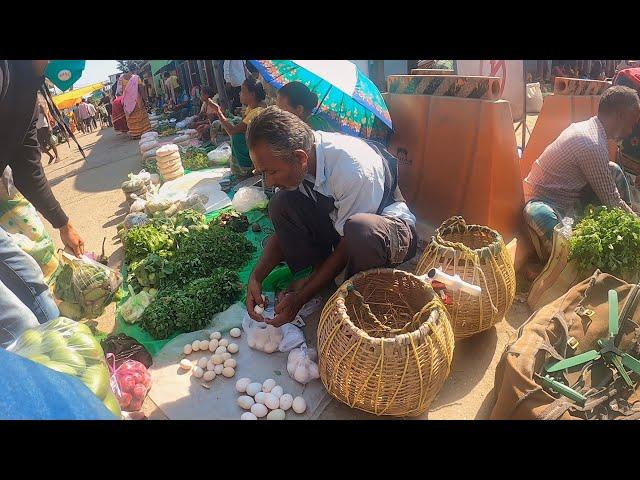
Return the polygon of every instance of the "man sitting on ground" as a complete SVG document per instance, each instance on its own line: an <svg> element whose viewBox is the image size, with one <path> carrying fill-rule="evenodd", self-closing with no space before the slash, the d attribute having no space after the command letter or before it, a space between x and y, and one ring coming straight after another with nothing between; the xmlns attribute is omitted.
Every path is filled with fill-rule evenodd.
<svg viewBox="0 0 640 480"><path fill-rule="evenodd" d="M601 97L597 115L585 121L574 123L564 130L556 140L548 146L536 161L524 182L525 200L524 217L537 254L541 261L546 262L551 254L554 227L566 216L574 218L581 215L589 204L621 208L631 214L629 185L620 166L609 161L607 140L620 141L629 135L640 116L640 101L636 92L628 87L615 86L606 90Z"/></svg>
<svg viewBox="0 0 640 480"><path fill-rule="evenodd" d="M377 267L395 266L412 258L417 250L416 220L404 201L398 187L396 160L388 152L372 143L346 135L311 130L307 124L295 115L273 106L267 108L253 119L247 130L247 145L257 173L262 173L267 187L279 187L269 204L269 212L275 231L266 244L262 255L251 275L248 283L247 308L250 316L258 322L266 319L254 312L255 305L261 304L262 282L283 259L294 274L313 267L312 276L293 284L275 307L276 317L266 322L278 326L293 321L301 308L346 268L346 279L358 272Z"/></svg>

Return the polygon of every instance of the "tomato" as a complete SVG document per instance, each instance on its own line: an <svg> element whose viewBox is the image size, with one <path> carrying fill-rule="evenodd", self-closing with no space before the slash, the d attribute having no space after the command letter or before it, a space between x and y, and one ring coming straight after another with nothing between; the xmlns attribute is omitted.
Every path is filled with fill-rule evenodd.
<svg viewBox="0 0 640 480"><path fill-rule="evenodd" d="M150 388L151 386L152 380L151 375L147 372L145 372L143 376L143 385L144 383L145 387Z"/></svg>
<svg viewBox="0 0 640 480"><path fill-rule="evenodd" d="M124 409L128 407L132 400L132 395L129 393L125 392L121 392L121 394L118 400L121 408Z"/></svg>
<svg viewBox="0 0 640 480"><path fill-rule="evenodd" d="M132 393L134 398L143 400L145 396L146 395L147 389L144 384L140 383L139 383L135 385L135 386Z"/></svg>
<svg viewBox="0 0 640 480"><path fill-rule="evenodd" d="M134 381L136 384L141 383L143 383L144 377L142 373L136 371L132 374Z"/></svg>
<svg viewBox="0 0 640 480"><path fill-rule="evenodd" d="M124 375L118 379L119 387L120 385L121 390L128 392L132 392L135 385L137 383L132 375Z"/></svg>
<svg viewBox="0 0 640 480"><path fill-rule="evenodd" d="M127 411L137 411L141 409L143 403L143 399L133 399L129 405L127 409Z"/></svg>

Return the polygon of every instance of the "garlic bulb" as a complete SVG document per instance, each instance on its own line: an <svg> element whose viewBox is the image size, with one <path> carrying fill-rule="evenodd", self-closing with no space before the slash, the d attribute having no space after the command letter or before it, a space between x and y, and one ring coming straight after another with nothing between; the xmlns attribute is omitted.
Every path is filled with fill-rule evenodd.
<svg viewBox="0 0 640 480"><path fill-rule="evenodd" d="M235 369L237 365L237 363L235 359L230 359L232 358L225 360L223 365L225 366L223 367L230 367Z"/></svg>
<svg viewBox="0 0 640 480"><path fill-rule="evenodd" d="M227 346L227 351L232 354L238 353L239 347L236 343L232 343Z"/></svg>
<svg viewBox="0 0 640 480"><path fill-rule="evenodd" d="M220 332L218 331L212 333L211 332L210 339L214 339L218 340L221 339L222 336Z"/></svg>
<svg viewBox="0 0 640 480"><path fill-rule="evenodd" d="M197 366L193 369L193 374L196 378L200 378L204 375L204 371L201 367Z"/></svg>
<svg viewBox="0 0 640 480"><path fill-rule="evenodd" d="M205 369L208 362L208 358L204 356L198 360L197 364L200 368Z"/></svg>
<svg viewBox="0 0 640 480"><path fill-rule="evenodd" d="M256 403L263 404L265 403L265 399L266 393L264 392L259 392L255 394L254 399Z"/></svg>
<svg viewBox="0 0 640 480"><path fill-rule="evenodd" d="M230 333L230 336L234 338L237 338L241 336L241 332L240 328L232 328L229 333Z"/></svg>
<svg viewBox="0 0 640 480"><path fill-rule="evenodd" d="M245 395L238 397L237 402L240 407L246 410L249 410L255 403L254 399L249 396Z"/></svg>
<svg viewBox="0 0 640 480"><path fill-rule="evenodd" d="M188 355L192 353L192 348L191 344L188 344L183 347L183 353L186 355Z"/></svg>
<svg viewBox="0 0 640 480"><path fill-rule="evenodd" d="M192 368L192 364L190 360L186 359L182 359L180 362L180 368L184 370L189 370Z"/></svg>
<svg viewBox="0 0 640 480"><path fill-rule="evenodd" d="M235 374L235 369L231 367L224 367L222 373L224 377L230 378L234 376Z"/></svg>
<svg viewBox="0 0 640 480"><path fill-rule="evenodd" d="M292 407L293 401L294 400L292 395L287 393L285 393L280 397L279 402L279 408L285 411Z"/></svg>
<svg viewBox="0 0 640 480"><path fill-rule="evenodd" d="M274 379L269 378L264 381L262 385L262 391L267 393L272 391L271 390L276 386L276 383Z"/></svg>
<svg viewBox="0 0 640 480"><path fill-rule="evenodd" d="M203 375L203 379L205 382L209 382L214 380L216 375L215 372L211 371L205 371Z"/></svg>
<svg viewBox="0 0 640 480"><path fill-rule="evenodd" d="M299 396L293 400L292 407L295 413L302 414L306 409L306 402L303 397Z"/></svg>
<svg viewBox="0 0 640 480"><path fill-rule="evenodd" d="M271 410L276 410L279 406L279 399L272 394L270 393L265 393L264 398L264 405Z"/></svg>
<svg viewBox="0 0 640 480"><path fill-rule="evenodd" d="M192 342L191 347L192 345L192 352L199 351L200 347L199 348L200 342L199 340L196 340Z"/></svg>
<svg viewBox="0 0 640 480"><path fill-rule="evenodd" d="M249 412L246 412L241 415L241 420L257 420L257 418L253 413Z"/></svg>
<svg viewBox="0 0 640 480"><path fill-rule="evenodd" d="M283 389L281 386L277 385L271 390L271 392L270 393L279 399L283 394Z"/></svg>
<svg viewBox="0 0 640 480"><path fill-rule="evenodd" d="M242 378L237 381L235 386L237 391L240 393L245 393L249 384L251 383L251 379L246 377L245 377L243 378Z"/></svg>
<svg viewBox="0 0 640 480"><path fill-rule="evenodd" d="M284 420L286 415L284 410L279 409L273 409L267 416L267 420Z"/></svg>
<svg viewBox="0 0 640 480"><path fill-rule="evenodd" d="M219 341L219 346L227 347L229 343L230 342L226 339L222 339L220 340Z"/></svg>
<svg viewBox="0 0 640 480"><path fill-rule="evenodd" d="M205 340L201 340L199 344L199 349L205 351L203 350L208 350L209 346L209 341Z"/></svg>
<svg viewBox="0 0 640 480"><path fill-rule="evenodd" d="M262 387L261 383L260 383L255 382L251 383L247 386L246 391L247 395L254 397L257 393L261 391Z"/></svg>
<svg viewBox="0 0 640 480"><path fill-rule="evenodd" d="M261 418L267 415L268 409L267 411L267 407L261 404L257 403L253 404L255 405L252 405L250 410L257 418Z"/></svg>
<svg viewBox="0 0 640 480"><path fill-rule="evenodd" d="M219 365L215 365L214 370L214 372L217 374L215 375L219 375L223 373L224 368L222 364L217 364Z"/></svg>
<svg viewBox="0 0 640 480"><path fill-rule="evenodd" d="M211 358L211 359L215 366L216 365L223 364L224 361L221 355L217 354L214 354Z"/></svg>

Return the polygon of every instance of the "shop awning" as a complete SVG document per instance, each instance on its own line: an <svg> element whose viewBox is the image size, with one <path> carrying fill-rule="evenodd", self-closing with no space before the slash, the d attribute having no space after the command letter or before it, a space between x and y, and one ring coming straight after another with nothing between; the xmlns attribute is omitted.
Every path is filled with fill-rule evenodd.
<svg viewBox="0 0 640 480"><path fill-rule="evenodd" d="M59 95L52 97L54 103L58 109L62 109L69 108L78 103L80 99L103 87L104 83L100 82L69 91Z"/></svg>

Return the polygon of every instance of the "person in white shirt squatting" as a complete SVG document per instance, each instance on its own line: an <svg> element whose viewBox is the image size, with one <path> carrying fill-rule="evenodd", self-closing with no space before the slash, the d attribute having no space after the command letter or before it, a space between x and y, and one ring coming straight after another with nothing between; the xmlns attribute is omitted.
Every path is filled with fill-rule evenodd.
<svg viewBox="0 0 640 480"><path fill-rule="evenodd" d="M345 268L346 279L358 272L378 267L395 266L414 257L417 249L416 218L409 210L398 188L396 159L379 144L336 133L312 131L306 123L293 114L273 106L267 108L253 119L247 130L247 145L257 173L263 173L267 186L279 188L269 203L269 213L275 232L267 241L262 255L248 281L247 310L252 319L279 326L292 321L302 306L333 280ZM254 312L255 305L264 305L261 297L263 280L284 259L294 274L313 266L312 276L292 284L275 307L276 315L271 321Z"/></svg>

